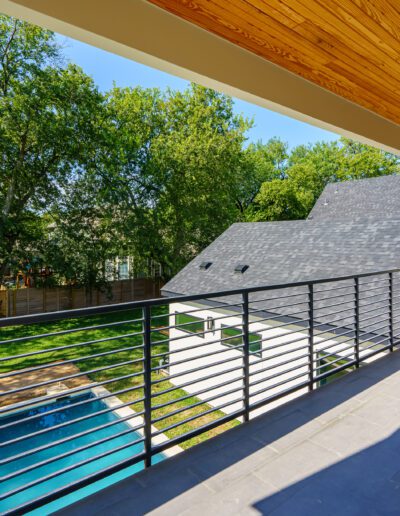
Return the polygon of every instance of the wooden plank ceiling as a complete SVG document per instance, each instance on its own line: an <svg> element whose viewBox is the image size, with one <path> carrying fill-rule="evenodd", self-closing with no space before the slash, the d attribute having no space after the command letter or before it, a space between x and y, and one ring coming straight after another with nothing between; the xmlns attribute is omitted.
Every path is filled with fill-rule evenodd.
<svg viewBox="0 0 400 516"><path fill-rule="evenodd" d="M178 16L220 36L241 47L246 49L392 121L400 124L400 0L160 0L148 0L152 3Z"/></svg>

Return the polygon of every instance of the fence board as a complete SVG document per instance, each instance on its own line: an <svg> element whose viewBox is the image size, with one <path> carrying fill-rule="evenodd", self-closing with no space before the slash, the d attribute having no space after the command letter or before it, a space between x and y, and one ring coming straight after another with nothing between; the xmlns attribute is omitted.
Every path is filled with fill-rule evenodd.
<svg viewBox="0 0 400 516"><path fill-rule="evenodd" d="M65 287L47 288L24 288L13 290L0 290L0 317L25 315L95 306L155 298L160 296L161 281L148 278L134 278L136 279L123 280L111 282L109 290L103 292L94 289L91 293L82 288Z"/></svg>

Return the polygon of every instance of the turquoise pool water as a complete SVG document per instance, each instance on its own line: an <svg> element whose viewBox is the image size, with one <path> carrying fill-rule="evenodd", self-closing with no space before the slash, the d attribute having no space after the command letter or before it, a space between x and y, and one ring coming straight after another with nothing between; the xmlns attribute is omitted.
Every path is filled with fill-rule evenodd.
<svg viewBox="0 0 400 516"><path fill-rule="evenodd" d="M34 407L7 417L0 418L0 443L44 429L91 414L94 414L107 407L104 402L97 400L91 392L83 395L64 398L40 407ZM31 487L0 501L0 514L28 501L120 461L141 452L143 448L143 443L138 443L99 459ZM96 445L84 451L79 451L44 466L38 466L30 471L1 483L0 493L2 494L34 481L39 478L58 471L78 462L135 441L141 437L137 432L127 434ZM101 430L94 430L86 435L32 454L9 463L0 465L0 473L1 477L88 444L119 433L130 428L126 423L122 422ZM91 429L109 422L119 420L112 411L61 428L49 431L41 435L3 447L0 451L0 460ZM30 513L42 516L49 514L143 469L143 461L107 477ZM65 410L48 415L49 410L65 406ZM40 416L29 422L23 422L24 418L38 414ZM2 428L6 423L21 422L8 428ZM89 403L79 406L75 404L91 399L94 399ZM162 455L154 457L154 463L163 460Z"/></svg>

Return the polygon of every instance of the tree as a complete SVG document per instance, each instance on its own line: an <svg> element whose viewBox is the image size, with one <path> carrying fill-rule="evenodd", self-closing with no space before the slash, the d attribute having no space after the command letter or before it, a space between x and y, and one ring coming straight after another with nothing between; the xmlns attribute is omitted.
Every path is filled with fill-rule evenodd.
<svg viewBox="0 0 400 516"><path fill-rule="evenodd" d="M307 146L299 146L292 150L285 163L284 174L280 174L281 179L263 183L252 204L246 214L247 220L290 220L298 218L306 218L327 184L333 182L359 179L399 173L399 158L389 153L353 141L342 137L340 140L328 143L322 142ZM276 169L277 175L280 170Z"/></svg>
<svg viewBox="0 0 400 516"><path fill-rule="evenodd" d="M0 165L0 283L8 269L18 268L20 260L38 252L38 244L43 238L43 233L32 227L41 226L38 222L51 203L55 203L68 187L69 181L89 164L95 151L92 144L96 141L98 113L103 101L92 80L74 65L62 66L61 53L52 33L24 22L0 15L0 153L2 157Z"/></svg>
<svg viewBox="0 0 400 516"><path fill-rule="evenodd" d="M275 180L263 183L258 194L255 199L254 208L248 211L248 221L276 221L300 219L305 217L306 212L302 203L292 182L288 180L284 180L274 179Z"/></svg>
<svg viewBox="0 0 400 516"><path fill-rule="evenodd" d="M250 123L234 114L231 99L212 90L191 84L188 90L181 92L169 91L163 95L158 90L126 89L115 89L109 94L108 103L114 128L113 151L109 156L108 175L112 169L113 180L121 186L111 197L119 199L118 222L132 254L146 255L161 264L167 276L175 273L237 219L237 201L241 187L240 168L243 161L243 150L244 134Z"/></svg>
<svg viewBox="0 0 400 516"><path fill-rule="evenodd" d="M263 183L277 179L282 179L285 177L286 165L288 157L287 146L288 145L276 138L272 138L264 144L260 141L250 144L244 152L242 161L238 170L239 178L239 185L238 197L236 203L239 210L239 219L246 219L246 212L252 205Z"/></svg>
<svg viewBox="0 0 400 516"><path fill-rule="evenodd" d="M48 262L55 271L62 274L62 280L69 284L83 286L92 294L92 288L103 289L107 288L107 280L105 266L107 260L115 257L119 251L120 240L111 217L105 216L95 175L85 175L72 182L58 204L54 206L49 217L50 223L47 227L46 249L45 254Z"/></svg>

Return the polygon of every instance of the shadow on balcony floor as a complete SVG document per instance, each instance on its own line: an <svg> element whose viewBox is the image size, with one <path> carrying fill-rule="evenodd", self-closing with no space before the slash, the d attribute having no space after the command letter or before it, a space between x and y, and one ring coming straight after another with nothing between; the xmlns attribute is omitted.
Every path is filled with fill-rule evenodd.
<svg viewBox="0 0 400 516"><path fill-rule="evenodd" d="M145 514L184 515L262 514L307 516L318 515L400 515L400 351L398 351L343 378L216 437L60 511L63 516L104 514L108 516Z"/></svg>

